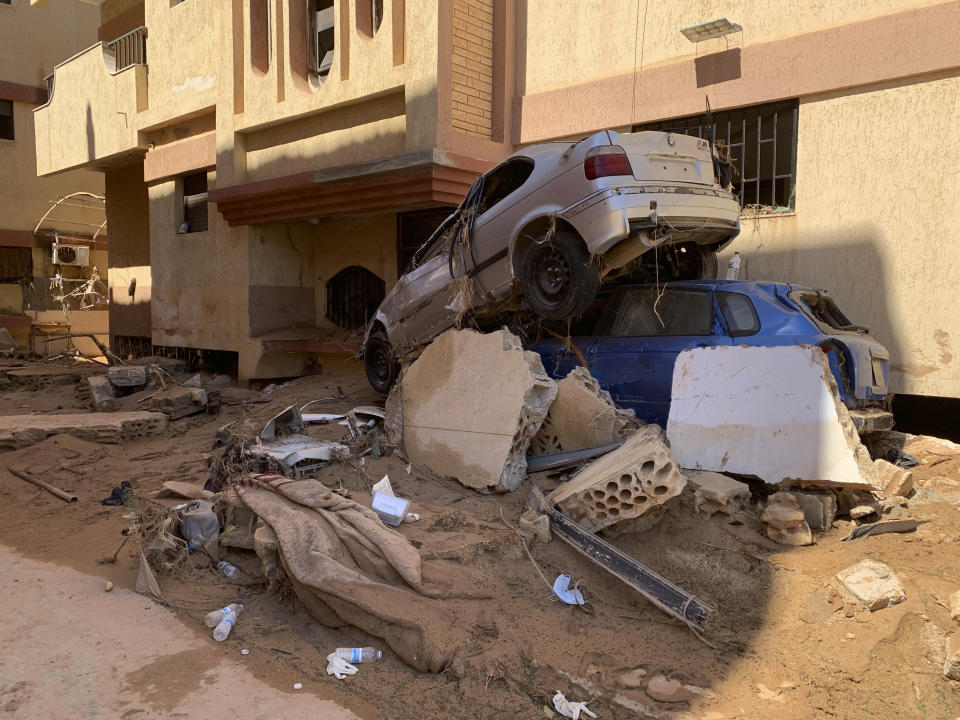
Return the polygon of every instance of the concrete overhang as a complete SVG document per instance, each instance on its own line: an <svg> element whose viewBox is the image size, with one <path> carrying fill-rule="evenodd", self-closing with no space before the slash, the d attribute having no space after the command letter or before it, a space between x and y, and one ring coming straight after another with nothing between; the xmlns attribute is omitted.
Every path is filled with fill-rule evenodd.
<svg viewBox="0 0 960 720"><path fill-rule="evenodd" d="M491 162L447 153L438 149L411 152L371 161L307 172L212 190L209 196L230 226L258 225L446 205L455 206L462 200L476 176L493 166Z"/></svg>

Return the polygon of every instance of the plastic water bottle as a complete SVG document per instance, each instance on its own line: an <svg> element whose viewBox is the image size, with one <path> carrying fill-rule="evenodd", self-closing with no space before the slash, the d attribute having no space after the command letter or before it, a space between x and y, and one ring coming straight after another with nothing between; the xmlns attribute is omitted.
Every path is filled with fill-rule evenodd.
<svg viewBox="0 0 960 720"><path fill-rule="evenodd" d="M234 603L222 608L207 614L205 618L205 623L208 628L215 628L222 620L225 614L231 612L237 615L243 610L243 604Z"/></svg>
<svg viewBox="0 0 960 720"><path fill-rule="evenodd" d="M739 252L735 252L729 263L726 275L726 280L738 280L742 260Z"/></svg>
<svg viewBox="0 0 960 720"><path fill-rule="evenodd" d="M242 605L237 605L237 611L232 610L232 605L221 610L223 616L221 620L214 630L213 635L214 639L219 642L225 640L229 635L234 624L236 623L240 610L242 610Z"/></svg>
<svg viewBox="0 0 960 720"><path fill-rule="evenodd" d="M238 579L240 574L237 568L228 562L224 561L220 561L217 566L218 570L229 579L233 580Z"/></svg>
<svg viewBox="0 0 960 720"><path fill-rule="evenodd" d="M334 651L338 657L353 664L365 662L371 662L381 659L383 652L371 647L363 647L361 648L338 648Z"/></svg>

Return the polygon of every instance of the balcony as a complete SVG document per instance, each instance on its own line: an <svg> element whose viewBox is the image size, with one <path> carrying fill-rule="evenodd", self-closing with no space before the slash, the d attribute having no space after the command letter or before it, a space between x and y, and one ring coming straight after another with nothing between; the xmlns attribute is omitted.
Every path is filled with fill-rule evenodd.
<svg viewBox="0 0 960 720"><path fill-rule="evenodd" d="M137 114L147 109L146 28L141 27L110 42L98 43L56 66L52 75L47 78L49 94L48 102L34 111L38 176L79 168L104 169L121 164L129 157L142 154L144 149L138 145Z"/></svg>

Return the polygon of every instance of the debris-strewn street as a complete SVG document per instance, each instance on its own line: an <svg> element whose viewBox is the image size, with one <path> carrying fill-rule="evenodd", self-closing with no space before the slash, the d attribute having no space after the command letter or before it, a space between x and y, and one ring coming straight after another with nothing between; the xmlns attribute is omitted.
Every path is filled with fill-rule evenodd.
<svg viewBox="0 0 960 720"><path fill-rule="evenodd" d="M960 446L930 438L885 437L916 458L910 496L871 500L873 515L856 522L848 503L824 527L808 523L812 545L779 544L767 530L775 490L762 481L717 483L707 472L689 473L680 494L602 532L607 541L710 608L709 620L695 632L548 530L538 533L524 518L529 483L549 494L560 487L560 477L536 472L514 492L483 494L407 459L384 437L378 420L350 410L382 401L359 376L306 377L255 393L203 374L195 382L221 394L219 414L196 413L168 422L162 432L127 438L59 434L22 440L1 455L4 563L15 590L3 600L8 619L32 596L57 617L56 624L14 641L36 638L37 657L73 657L90 679L73 688L58 674L38 683L35 666L15 661L17 644L4 655L3 711L69 717L61 703L113 713L140 709L142 718L189 710L193 700L215 691L251 718L303 712L303 693L366 718L542 717L558 692L606 717L779 718L838 717L953 717L960 692L944 675L948 637L957 630L948 605L960 582L955 556L960 526ZM344 576L352 597L333 586L318 588L313 607L303 605L304 586L289 579L308 555L283 558L288 530L277 506L262 505L276 524L281 562L265 576L263 557L242 537L256 522L226 491L263 461L236 453L238 438L255 448L255 433L285 409L317 400L301 414L353 418L306 424L301 431L319 445L334 440L352 451L309 473L342 501L369 506L372 486L388 475L392 493L411 504L397 530L422 562L421 592L411 593L409 581L369 565L362 572L396 596L391 607ZM103 366L66 360L48 363L6 361L7 389L0 396L6 424L55 414L110 418L142 406L154 388L119 397L116 412L90 415L84 386ZM145 524L157 529L211 479L219 494L206 493L220 518L219 556L241 569L237 581L224 578L204 550L149 553ZM326 656L340 646L382 649L384 657L339 680L326 673ZM218 644L203 621L208 612L234 602L244 605L231 633ZM914 530L844 540L861 522L923 520ZM141 549L151 558L162 601L128 594L137 586ZM586 604L561 602L552 589L558 575L567 575ZM15 468L78 497L72 504L7 472ZM868 596L870 580L846 569L867 563L893 598ZM166 383L193 377L174 364L160 362ZM431 643L443 656L410 660L417 642ZM125 481L131 485L117 506L99 504ZM608 464L640 434L627 432L623 448L602 457ZM37 610L19 616L20 625L42 622ZM607 423L609 433L624 433L623 425ZM274 492L256 489L263 504ZM114 695L89 688L118 687Z"/></svg>

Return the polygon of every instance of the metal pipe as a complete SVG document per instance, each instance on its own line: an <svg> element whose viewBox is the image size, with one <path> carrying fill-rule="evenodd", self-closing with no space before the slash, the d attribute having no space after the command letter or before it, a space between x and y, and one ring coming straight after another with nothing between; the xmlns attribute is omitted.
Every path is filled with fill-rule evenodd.
<svg viewBox="0 0 960 720"><path fill-rule="evenodd" d="M42 480L31 475L25 471L18 470L14 468L8 468L10 473L47 491L61 499L69 503L73 503L78 501L77 496L68 493Z"/></svg>

